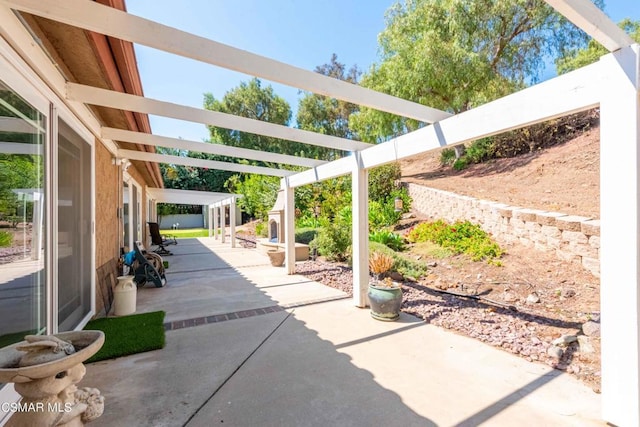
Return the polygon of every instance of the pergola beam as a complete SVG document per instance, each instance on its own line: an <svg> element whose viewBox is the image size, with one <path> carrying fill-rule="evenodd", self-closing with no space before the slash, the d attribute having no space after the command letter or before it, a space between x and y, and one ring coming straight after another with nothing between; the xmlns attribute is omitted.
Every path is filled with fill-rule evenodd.
<svg viewBox="0 0 640 427"><path fill-rule="evenodd" d="M232 157L306 167L313 167L326 163L328 162L324 161L289 155L282 154L229 146L221 144L192 141L125 130L107 127L102 127L102 137L114 140L158 147L166 147L181 150L185 150Z"/></svg>
<svg viewBox="0 0 640 427"><path fill-rule="evenodd" d="M160 203L175 203L182 204L205 205L210 205L216 203L220 203L230 199L243 196L238 194L190 190L174 189L147 187L147 191L150 198Z"/></svg>
<svg viewBox="0 0 640 427"><path fill-rule="evenodd" d="M11 8L117 38L232 70L345 101L429 123L435 122L450 116L449 113L349 83L223 44L102 5L95 2L83 0L0 0Z"/></svg>
<svg viewBox="0 0 640 427"><path fill-rule="evenodd" d="M575 25L584 31L611 52L616 51L624 47L630 46L635 43L633 39L620 28L602 11L590 1L580 0L544 0L553 8L564 16Z"/></svg>
<svg viewBox="0 0 640 427"><path fill-rule="evenodd" d="M67 83L67 100L89 104L142 113L157 115L176 119L209 125L301 143L348 151L360 150L372 146L370 144L294 128L239 116L187 106L90 86L73 83Z"/></svg>
<svg viewBox="0 0 640 427"><path fill-rule="evenodd" d="M119 158L126 158L132 160L160 163L164 163L195 167L230 171L234 172L283 177L291 175L293 172L287 170L246 165L224 162L186 157L167 155L155 153L142 152L133 150L119 149L117 153Z"/></svg>
<svg viewBox="0 0 640 427"><path fill-rule="evenodd" d="M458 144L493 135L565 115L593 108L599 104L601 72L599 63L595 63L486 104L431 125L374 146L361 152L363 168L368 169L449 145ZM352 172L352 167L348 157L295 174L288 178L289 185L296 187L347 174Z"/></svg>

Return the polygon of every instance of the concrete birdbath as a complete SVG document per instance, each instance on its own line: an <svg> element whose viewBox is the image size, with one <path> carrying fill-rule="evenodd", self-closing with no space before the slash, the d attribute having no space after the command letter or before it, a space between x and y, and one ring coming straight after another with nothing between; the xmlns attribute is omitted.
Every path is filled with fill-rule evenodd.
<svg viewBox="0 0 640 427"><path fill-rule="evenodd" d="M14 383L15 390L23 397L17 404L9 404L8 408L13 414L6 426L66 426L71 427L80 426L99 417L104 410L104 398L97 389L89 388L78 389L76 385L85 375L86 369L82 363L98 351L104 343L104 333L100 331L74 331L50 335L27 335L24 341L0 349L0 382Z"/></svg>

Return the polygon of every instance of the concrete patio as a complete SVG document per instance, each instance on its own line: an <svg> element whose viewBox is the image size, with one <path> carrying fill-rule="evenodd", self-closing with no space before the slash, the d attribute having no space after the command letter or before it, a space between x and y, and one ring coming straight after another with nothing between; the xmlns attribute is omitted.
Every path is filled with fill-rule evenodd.
<svg viewBox="0 0 640 427"><path fill-rule="evenodd" d="M136 425L141 426L362 426L380 425L399 426L511 426L515 425L602 426L600 396L570 376L428 324L404 313L398 322L388 323L372 320L367 310L355 308L351 299L339 291L271 266L267 256L251 249L235 248L210 238L180 240L178 246L172 246L166 288L139 288L137 312L166 310L166 345L165 349L87 365L87 374L80 385L100 388L105 398L105 412L92 426Z"/></svg>

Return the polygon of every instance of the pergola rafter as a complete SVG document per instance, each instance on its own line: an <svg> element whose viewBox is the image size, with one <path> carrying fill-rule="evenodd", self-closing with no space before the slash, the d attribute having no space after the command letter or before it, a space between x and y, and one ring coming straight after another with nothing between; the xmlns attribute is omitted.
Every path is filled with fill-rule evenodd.
<svg viewBox="0 0 640 427"><path fill-rule="evenodd" d="M230 146L215 143L199 142L161 136L140 132L131 131L107 127L102 127L102 137L115 140L158 147L165 147L180 150L185 150L245 159L254 160L299 166L304 167L314 167L328 162L324 161L295 156Z"/></svg>
<svg viewBox="0 0 640 427"><path fill-rule="evenodd" d="M347 151L353 151L368 148L370 144L294 128L239 116L182 105L95 87L73 83L67 83L67 100L94 105L166 117L251 133L295 142Z"/></svg>
<svg viewBox="0 0 640 427"><path fill-rule="evenodd" d="M179 165L222 170L243 173L248 173L262 175L283 177L291 175L295 172L283 169L238 164L238 163L225 162L187 157L144 152L134 150L118 149L117 154L118 158L125 158L130 160L134 160L158 163L165 163Z"/></svg>
<svg viewBox="0 0 640 427"><path fill-rule="evenodd" d="M580 28L611 52L613 52L633 44L634 40L620 28L602 11L590 1L578 0L545 0L547 3L564 16L575 25Z"/></svg>

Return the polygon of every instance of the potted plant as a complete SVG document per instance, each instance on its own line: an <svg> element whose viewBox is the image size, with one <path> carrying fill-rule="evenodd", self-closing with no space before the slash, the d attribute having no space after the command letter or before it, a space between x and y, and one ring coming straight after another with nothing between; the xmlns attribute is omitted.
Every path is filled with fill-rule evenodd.
<svg viewBox="0 0 640 427"><path fill-rule="evenodd" d="M389 277L380 280L381 275L390 270L394 261L392 257L386 254L379 252L374 252L370 255L369 262L370 271L374 274L374 280L369 283L368 294L371 312L371 316L375 319L385 321L394 321L398 319L402 302L402 289L400 284L392 281Z"/></svg>

